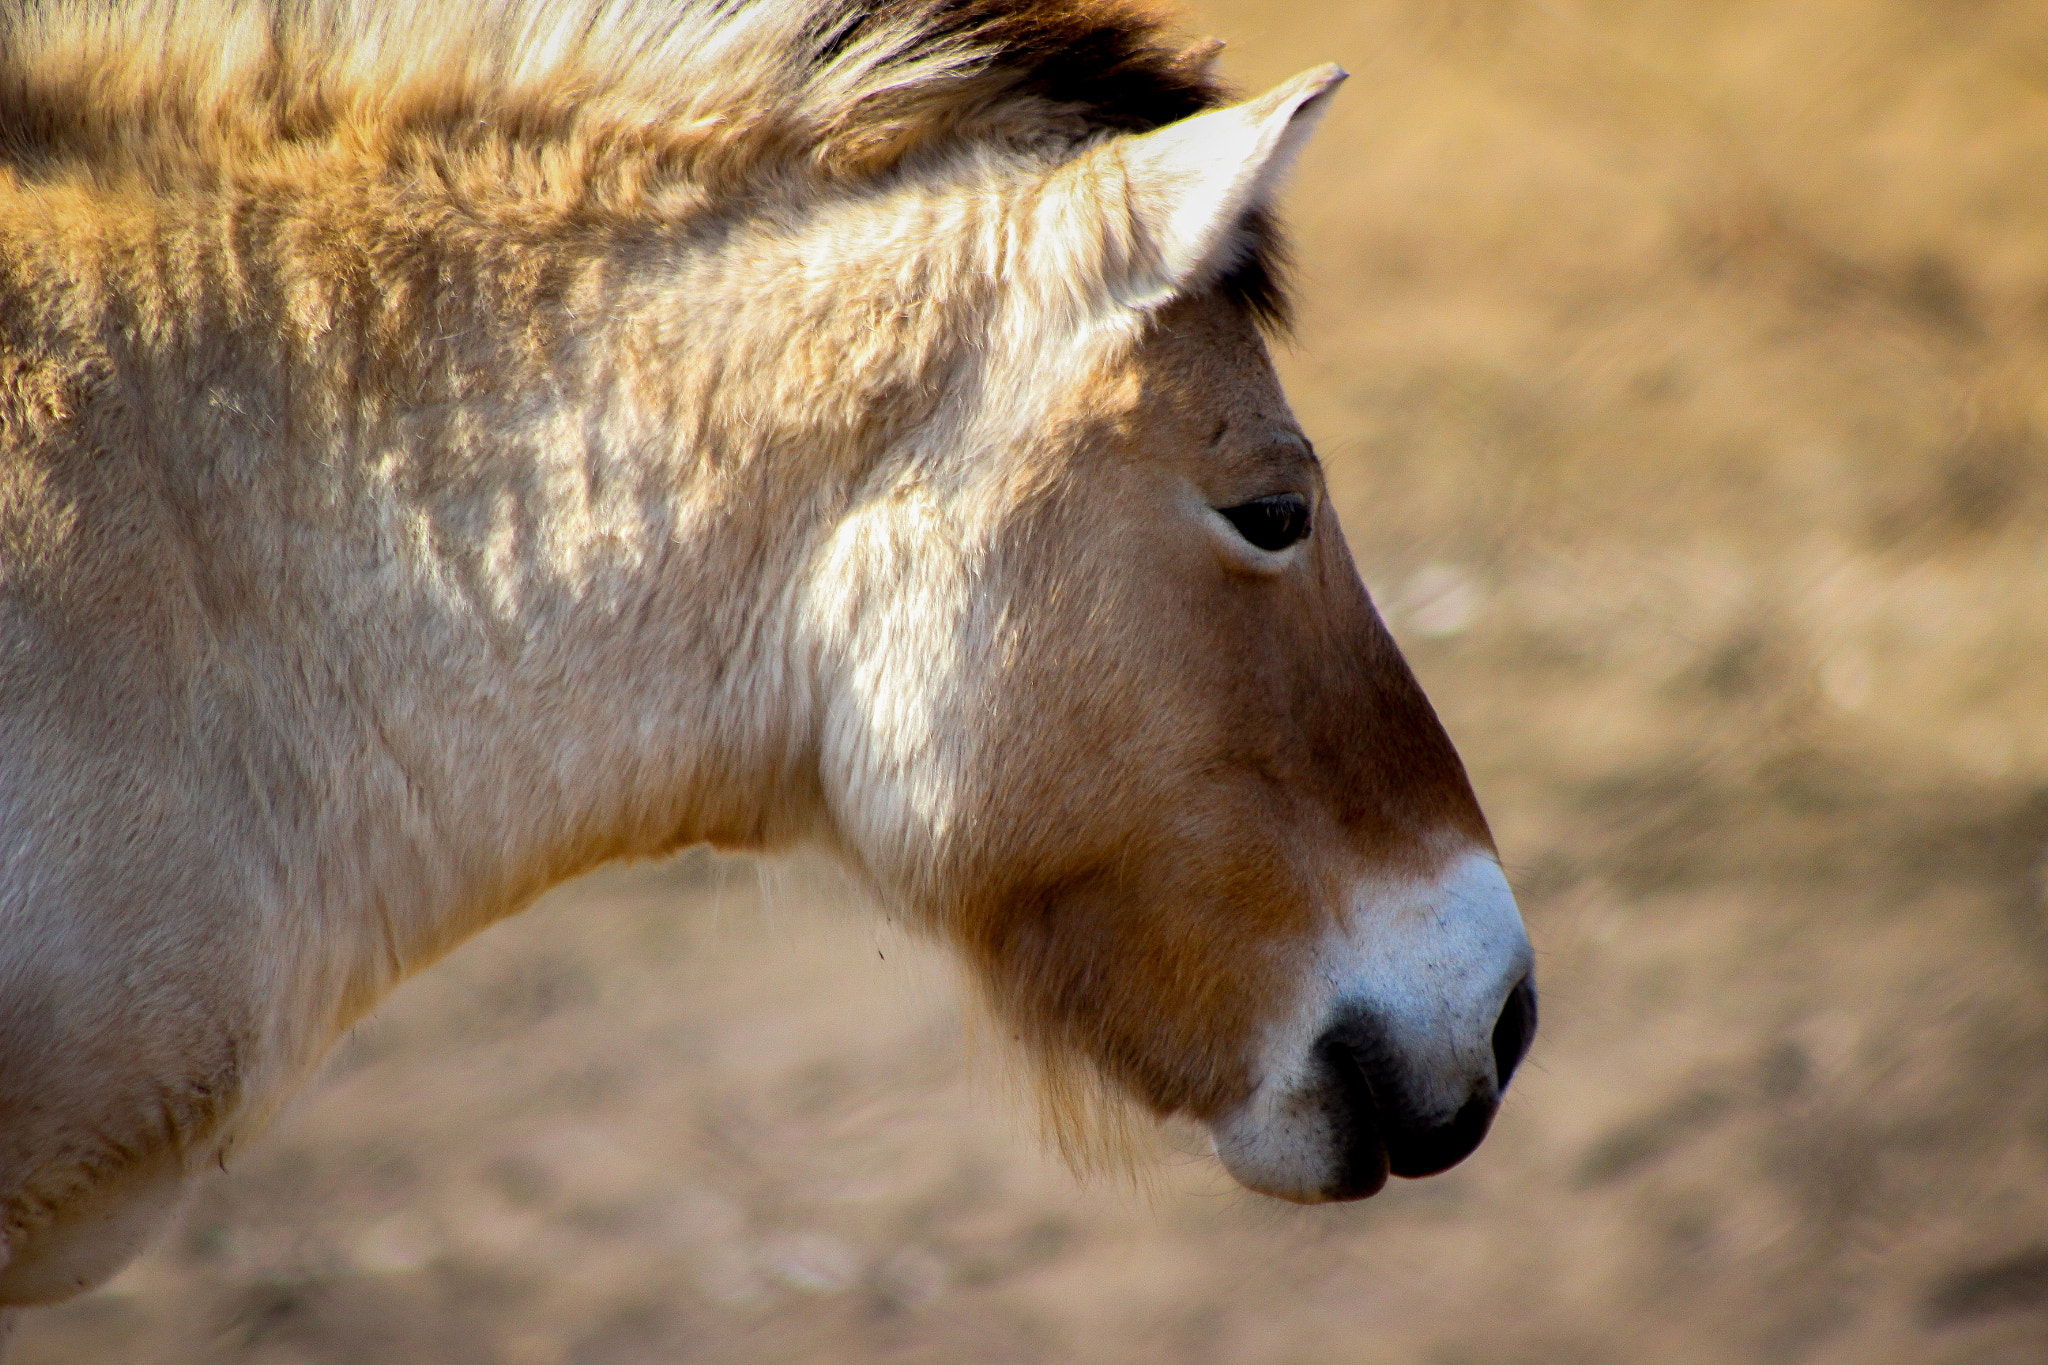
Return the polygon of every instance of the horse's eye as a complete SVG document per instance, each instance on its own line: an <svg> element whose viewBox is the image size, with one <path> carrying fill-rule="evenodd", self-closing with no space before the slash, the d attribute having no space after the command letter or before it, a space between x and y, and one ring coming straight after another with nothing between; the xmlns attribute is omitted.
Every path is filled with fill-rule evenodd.
<svg viewBox="0 0 2048 1365"><path fill-rule="evenodd" d="M1307 500L1300 494L1284 493L1264 497L1232 507L1219 509L1245 539L1258 548L1270 552L1283 550L1309 535L1311 518Z"/></svg>

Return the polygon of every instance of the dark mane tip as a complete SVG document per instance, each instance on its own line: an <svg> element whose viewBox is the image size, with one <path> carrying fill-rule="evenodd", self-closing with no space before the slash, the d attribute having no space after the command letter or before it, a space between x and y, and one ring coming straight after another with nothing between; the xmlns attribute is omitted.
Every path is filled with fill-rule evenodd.
<svg viewBox="0 0 2048 1365"><path fill-rule="evenodd" d="M926 48L959 43L980 53L985 70L1009 76L1007 93L1079 111L1093 126L1116 131L1146 131L1211 107L1222 100L1225 90L1205 74L1177 63L1178 51L1164 40L1168 25L1162 17L1128 0L841 0L820 8L814 30L821 39L812 56L819 65L831 62L872 32L913 30Z"/></svg>

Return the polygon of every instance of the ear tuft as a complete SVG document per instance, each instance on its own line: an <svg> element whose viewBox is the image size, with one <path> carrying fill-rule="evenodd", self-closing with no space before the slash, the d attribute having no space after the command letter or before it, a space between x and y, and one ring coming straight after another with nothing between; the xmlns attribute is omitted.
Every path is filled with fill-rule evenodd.
<svg viewBox="0 0 2048 1365"><path fill-rule="evenodd" d="M1134 228L1150 259L1133 262L1133 276L1121 291L1127 303L1149 307L1214 280L1232 267L1249 244L1246 216L1267 206L1279 182L1346 73L1332 64L1302 73L1249 102L1191 117L1148 133L1119 139L1109 147L1121 161Z"/></svg>

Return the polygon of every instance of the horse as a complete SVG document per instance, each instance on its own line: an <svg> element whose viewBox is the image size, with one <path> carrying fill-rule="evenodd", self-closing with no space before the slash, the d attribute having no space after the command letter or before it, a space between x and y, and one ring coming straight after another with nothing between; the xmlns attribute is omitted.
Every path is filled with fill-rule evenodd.
<svg viewBox="0 0 2048 1365"><path fill-rule="evenodd" d="M1356 1199L1461 1161L1483 1138L1536 1026L1531 947L1462 762L1359 581L1311 445L1285 402L1266 349L1290 316L1275 188L1344 75L1327 65L1237 102L1213 72L1214 42L1184 46L1129 0L114 0L0 0L0 1306L49 1304L106 1281L176 1212L182 1190L251 1138L343 1032L401 980L569 876L686 847L827 850L887 912L955 951L993 1012L1050 1077L1081 1077L1138 1111L1205 1124L1224 1169L1247 1189L1298 1203Z"/></svg>

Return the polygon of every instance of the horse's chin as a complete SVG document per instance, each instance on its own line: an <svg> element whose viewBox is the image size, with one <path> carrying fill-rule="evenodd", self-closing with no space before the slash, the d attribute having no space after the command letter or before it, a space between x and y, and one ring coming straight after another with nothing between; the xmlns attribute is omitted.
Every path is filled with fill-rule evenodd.
<svg viewBox="0 0 2048 1365"><path fill-rule="evenodd" d="M1302 1205L1369 1198L1383 1187L1389 1174L1388 1152L1368 1113L1339 1123L1320 1090L1297 1091L1276 1099L1260 1095L1209 1127L1218 1159L1237 1182L1252 1191Z"/></svg>

